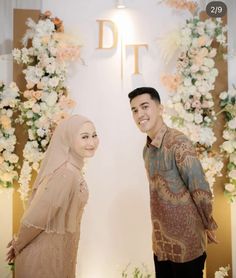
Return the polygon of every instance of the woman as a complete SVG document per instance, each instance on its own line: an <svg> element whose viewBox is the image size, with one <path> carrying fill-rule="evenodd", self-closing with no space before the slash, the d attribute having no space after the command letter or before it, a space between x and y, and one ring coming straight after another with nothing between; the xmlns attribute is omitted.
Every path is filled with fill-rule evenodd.
<svg viewBox="0 0 236 278"><path fill-rule="evenodd" d="M15 278L70 278L75 277L76 259L80 230L80 223L84 207L87 201L88 195L87 186L82 174L82 169L85 158L93 156L98 146L98 140L95 128L92 122L86 118L79 115L74 115L60 123L55 130L43 161L38 175L34 184L30 203L28 208L23 216L17 239L12 241L7 245L10 249L7 255L8 262L15 260Z"/></svg>

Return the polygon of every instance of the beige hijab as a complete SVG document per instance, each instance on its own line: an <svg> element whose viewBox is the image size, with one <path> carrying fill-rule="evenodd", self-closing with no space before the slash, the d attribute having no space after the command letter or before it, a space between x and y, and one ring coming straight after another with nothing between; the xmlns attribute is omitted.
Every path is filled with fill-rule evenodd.
<svg viewBox="0 0 236 278"><path fill-rule="evenodd" d="M84 123L92 121L80 115L74 115L69 118L62 121L56 128L54 132L44 158L41 165L40 170L33 186L33 190L28 209L25 212L22 219L22 223L27 226L33 226L44 230L50 232L64 233L66 231L75 232L75 221L74 219L76 210L75 206L79 205L78 202L73 202L73 196L74 184L84 182L82 175L78 170L78 176L76 180L66 167L61 167L67 163L68 161L80 170L83 168L83 158L78 155L75 150L75 140L80 129ZM67 216L68 209L74 207Z"/></svg>
<svg viewBox="0 0 236 278"><path fill-rule="evenodd" d="M33 189L37 189L37 188L43 180L46 177L51 174L67 161L71 160L72 163L77 165L80 169L83 167L83 158L78 155L74 150L75 146L75 142L74 141L75 137L78 133L83 124L87 122L92 122L88 119L80 115L74 115L69 118L62 121L56 128L54 132L47 150L44 158L41 164L40 170L33 186Z"/></svg>

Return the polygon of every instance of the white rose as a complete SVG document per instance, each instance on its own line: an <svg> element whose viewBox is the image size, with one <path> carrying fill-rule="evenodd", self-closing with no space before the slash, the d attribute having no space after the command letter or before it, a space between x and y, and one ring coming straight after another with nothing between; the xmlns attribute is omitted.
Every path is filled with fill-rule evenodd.
<svg viewBox="0 0 236 278"><path fill-rule="evenodd" d="M217 52L215 48L211 49L211 50L209 54L209 57L212 58L214 58Z"/></svg>
<svg viewBox="0 0 236 278"><path fill-rule="evenodd" d="M46 71L49 73L54 73L55 71L55 64L49 64L48 66L47 64Z"/></svg>
<svg viewBox="0 0 236 278"><path fill-rule="evenodd" d="M228 122L228 125L230 129L236 129L236 118L234 118Z"/></svg>
<svg viewBox="0 0 236 278"><path fill-rule="evenodd" d="M28 119L32 118L33 117L33 113L30 109L29 111L27 111L26 115Z"/></svg>
<svg viewBox="0 0 236 278"><path fill-rule="evenodd" d="M10 119L12 117L13 113L14 112L10 109L8 109L6 113L6 114Z"/></svg>
<svg viewBox="0 0 236 278"><path fill-rule="evenodd" d="M204 83L203 85L198 87L199 92L203 93L204 94L208 92L208 88L207 85L206 87Z"/></svg>
<svg viewBox="0 0 236 278"><path fill-rule="evenodd" d="M224 150L228 153L233 153L234 152L234 148L232 142L230 141L225 141L221 146L223 149Z"/></svg>
<svg viewBox="0 0 236 278"><path fill-rule="evenodd" d="M234 163L236 166L236 153L232 153L230 156L230 162Z"/></svg>
<svg viewBox="0 0 236 278"><path fill-rule="evenodd" d="M218 69L214 68L212 68L210 72L210 75L214 77L218 76L219 72Z"/></svg>
<svg viewBox="0 0 236 278"><path fill-rule="evenodd" d="M216 270L214 278L224 278L224 275L221 273L223 272L217 271Z"/></svg>
<svg viewBox="0 0 236 278"><path fill-rule="evenodd" d="M216 37L216 41L222 44L224 44L226 41L226 36L223 34L221 34Z"/></svg>
<svg viewBox="0 0 236 278"><path fill-rule="evenodd" d="M46 102L48 106L54 106L57 101L58 95L57 97L57 93L53 91L53 92L50 93L47 97L45 101Z"/></svg>
<svg viewBox="0 0 236 278"><path fill-rule="evenodd" d="M48 143L48 141L44 139L41 141L41 144L44 148Z"/></svg>
<svg viewBox="0 0 236 278"><path fill-rule="evenodd" d="M207 66L203 65L203 67L202 65L200 69L205 73L202 74L207 73L210 71L210 68Z"/></svg>
<svg viewBox="0 0 236 278"><path fill-rule="evenodd" d="M20 50L16 48L14 48L12 52L12 54L14 58L17 62L19 61L20 63L21 55L21 50Z"/></svg>
<svg viewBox="0 0 236 278"><path fill-rule="evenodd" d="M38 130L37 128L37 135L41 137L44 137L45 133L45 130L43 128L39 128Z"/></svg>
<svg viewBox="0 0 236 278"><path fill-rule="evenodd" d="M229 192L234 192L236 188L235 187L233 184L229 183L228 183L226 184L225 185L225 189Z"/></svg>
<svg viewBox="0 0 236 278"><path fill-rule="evenodd" d="M234 169L235 170L231 170L228 175L229 175L230 178L235 179L236 179L236 170Z"/></svg>
<svg viewBox="0 0 236 278"><path fill-rule="evenodd" d="M212 101L208 101L208 106L209 108L214 106L214 102Z"/></svg>
<svg viewBox="0 0 236 278"><path fill-rule="evenodd" d="M215 64L214 60L210 58L204 58L204 62L203 62L205 66L207 66L209 68L213 68Z"/></svg>
<svg viewBox="0 0 236 278"><path fill-rule="evenodd" d="M55 87L57 86L59 82L59 78L55 77L51 78L50 77L48 84L50 85L48 86Z"/></svg>
<svg viewBox="0 0 236 278"><path fill-rule="evenodd" d="M30 128L28 131L28 135L30 140L35 140L35 136L32 130Z"/></svg>
<svg viewBox="0 0 236 278"><path fill-rule="evenodd" d="M184 119L188 122L193 122L194 118L193 114L189 113L186 113L186 118Z"/></svg>
<svg viewBox="0 0 236 278"><path fill-rule="evenodd" d="M40 38L35 36L32 40L32 43L33 47L38 48L42 47L41 46L41 42Z"/></svg>
<svg viewBox="0 0 236 278"><path fill-rule="evenodd" d="M221 97L219 98L223 100L227 98L228 94L228 93L224 91L224 92L221 93L219 97Z"/></svg>
<svg viewBox="0 0 236 278"><path fill-rule="evenodd" d="M212 97L211 93L206 93L205 95L206 99L212 99Z"/></svg>
<svg viewBox="0 0 236 278"><path fill-rule="evenodd" d="M35 113L39 113L40 111L40 105L39 104L35 104L34 106L33 104L32 111Z"/></svg>
<svg viewBox="0 0 236 278"><path fill-rule="evenodd" d="M184 85L187 86L191 86L192 85L192 81L191 78L185 78L184 81Z"/></svg>
<svg viewBox="0 0 236 278"><path fill-rule="evenodd" d="M212 146L212 145L216 140L216 136L215 138L214 133L211 128L206 127L202 127L200 130L200 138L199 142L202 144L206 144L208 146ZM209 163L209 160L208 161Z"/></svg>
<svg viewBox="0 0 236 278"><path fill-rule="evenodd" d="M192 85L194 86L190 86L189 89L189 93L191 94L195 94L197 89L196 86Z"/></svg>
<svg viewBox="0 0 236 278"><path fill-rule="evenodd" d="M11 154L10 157L9 161L12 163L17 163L19 159L19 157L15 154Z"/></svg>
<svg viewBox="0 0 236 278"><path fill-rule="evenodd" d="M36 76L40 78L41 77L44 75L44 72L41 68L37 67L36 66L35 72Z"/></svg>
<svg viewBox="0 0 236 278"><path fill-rule="evenodd" d="M199 71L199 66L195 64L193 64L190 68L191 72L195 73L195 72Z"/></svg>
<svg viewBox="0 0 236 278"><path fill-rule="evenodd" d="M195 114L194 119L194 121L198 124L202 123L203 119L202 115L200 114Z"/></svg>

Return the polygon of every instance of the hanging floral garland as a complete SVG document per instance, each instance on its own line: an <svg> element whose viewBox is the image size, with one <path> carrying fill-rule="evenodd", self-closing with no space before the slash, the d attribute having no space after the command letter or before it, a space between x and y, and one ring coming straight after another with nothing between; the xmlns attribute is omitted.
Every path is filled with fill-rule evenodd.
<svg viewBox="0 0 236 278"><path fill-rule="evenodd" d="M222 149L229 159L227 166L227 175L229 182L225 184L225 193L229 198L231 202L236 201L236 86L232 86L234 87L227 92L222 92L220 95L221 102L220 103L221 108L223 109L222 112L224 112L227 123L223 133L224 142L221 146L221 150Z"/></svg>
<svg viewBox="0 0 236 278"><path fill-rule="evenodd" d="M16 170L18 165L18 156L14 153L15 149L16 142L15 129L13 126L13 115L16 109L19 104L20 99L19 98L19 90L15 83L13 82L8 86L1 82L0 83L0 186L4 188L12 187L14 181L19 177Z"/></svg>
<svg viewBox="0 0 236 278"><path fill-rule="evenodd" d="M13 49L13 56L17 63L22 64L26 67L23 71L26 81L26 89L23 93L24 100L19 107L21 114L18 121L27 125L28 131L28 139L23 151L23 157L24 159L20 174L19 181L20 186L19 190L22 200L27 199L29 191L29 183L31 179L32 170L38 171L40 162L42 159L49 143L53 131L58 122L68 116L68 110L73 107L75 103L68 95L68 90L65 84L69 62L79 57L80 47L71 37L65 35L63 25L61 20L57 18L52 18L50 12L47 12L42 15L37 23L29 18L26 23L29 28L22 40L24 47L21 49ZM26 47L30 39L32 46Z"/></svg>
<svg viewBox="0 0 236 278"><path fill-rule="evenodd" d="M162 79L163 84L167 86L172 93L170 102L166 108L167 113L166 120L169 124L185 133L193 142L196 146L208 181L212 188L215 181L215 177L221 175L221 171L223 164L219 155L212 153L211 148L216 139L213 129L213 124L216 119L212 93L214 89L214 83L219 71L215 67L214 57L217 55L217 49L212 47L212 41L216 40L222 48L226 46L226 35L225 37L226 27L222 27L222 20L219 18L202 21L196 16L186 21L185 26L179 31L179 47L181 51L177 61L177 73L164 75Z"/></svg>
<svg viewBox="0 0 236 278"><path fill-rule="evenodd" d="M162 3L163 2L169 6L176 9L183 10L188 10L192 13L194 13L197 7L197 3L193 1L183 0L158 0L158 3Z"/></svg>

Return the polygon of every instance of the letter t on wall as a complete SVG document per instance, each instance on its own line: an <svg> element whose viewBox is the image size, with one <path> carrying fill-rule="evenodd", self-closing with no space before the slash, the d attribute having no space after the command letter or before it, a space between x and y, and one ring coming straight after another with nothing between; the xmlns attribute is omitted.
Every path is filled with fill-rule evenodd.
<svg viewBox="0 0 236 278"><path fill-rule="evenodd" d="M134 73L132 74L140 74L139 69L139 48L142 47L146 47L144 48L148 49L148 44L128 44L130 45L126 45L126 47L133 47L134 49Z"/></svg>

